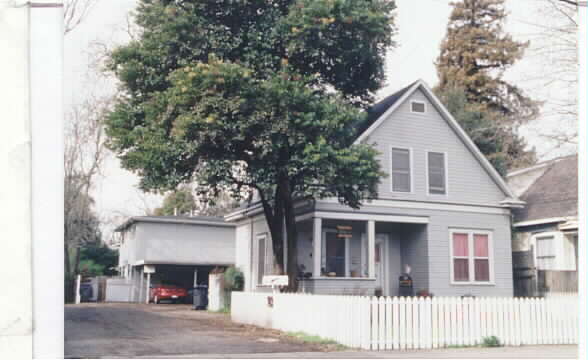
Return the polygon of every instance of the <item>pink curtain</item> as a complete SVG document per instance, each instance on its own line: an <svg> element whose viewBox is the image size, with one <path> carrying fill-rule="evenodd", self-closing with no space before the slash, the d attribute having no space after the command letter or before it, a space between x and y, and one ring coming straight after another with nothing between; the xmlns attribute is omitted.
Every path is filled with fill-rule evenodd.
<svg viewBox="0 0 588 360"><path fill-rule="evenodd" d="M468 259L454 259L454 281L469 281L469 270Z"/></svg>
<svg viewBox="0 0 588 360"><path fill-rule="evenodd" d="M468 256L468 235L466 234L458 233L454 233L453 236L453 255L456 256Z"/></svg>
<svg viewBox="0 0 588 360"><path fill-rule="evenodd" d="M478 281L489 281L489 261L486 259L476 259L475 262L475 280Z"/></svg>
<svg viewBox="0 0 588 360"><path fill-rule="evenodd" d="M482 234L475 234L474 237L474 251L475 257L488 257L488 235Z"/></svg>

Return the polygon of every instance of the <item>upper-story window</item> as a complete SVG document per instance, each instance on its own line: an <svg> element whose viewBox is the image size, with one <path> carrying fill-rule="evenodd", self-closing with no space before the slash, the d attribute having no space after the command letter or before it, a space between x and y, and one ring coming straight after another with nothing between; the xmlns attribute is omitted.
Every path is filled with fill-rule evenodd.
<svg viewBox="0 0 588 360"><path fill-rule="evenodd" d="M424 102L420 101L411 101L411 112L414 113L426 113L426 105Z"/></svg>
<svg viewBox="0 0 588 360"><path fill-rule="evenodd" d="M411 159L411 150L407 148L402 148L392 147L391 154L391 172L392 192L412 192Z"/></svg>
<svg viewBox="0 0 588 360"><path fill-rule="evenodd" d="M437 152L427 152L427 165L428 193L434 195L447 195L447 171L446 167L447 157L445 153Z"/></svg>

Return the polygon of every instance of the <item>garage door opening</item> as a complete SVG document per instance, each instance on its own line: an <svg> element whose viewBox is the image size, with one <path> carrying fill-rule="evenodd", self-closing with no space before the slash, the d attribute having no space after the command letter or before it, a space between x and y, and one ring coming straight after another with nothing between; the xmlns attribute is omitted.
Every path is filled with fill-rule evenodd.
<svg viewBox="0 0 588 360"><path fill-rule="evenodd" d="M190 295L185 299L185 303L192 303L193 299L191 290L197 285L209 285L209 273L216 267L212 266L200 266L178 265L155 265L155 273L152 274L151 281L151 287L153 288L162 285L174 285L182 288L188 290Z"/></svg>

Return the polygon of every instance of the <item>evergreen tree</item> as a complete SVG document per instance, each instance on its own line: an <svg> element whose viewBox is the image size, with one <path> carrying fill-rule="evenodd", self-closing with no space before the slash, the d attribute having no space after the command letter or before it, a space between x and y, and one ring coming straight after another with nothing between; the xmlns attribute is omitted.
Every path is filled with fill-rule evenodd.
<svg viewBox="0 0 588 360"><path fill-rule="evenodd" d="M439 83L435 90L438 95L447 102L451 98L458 100L460 91L466 97L459 110L454 108L453 114L483 152L503 175L507 168L528 165L536 160L534 150L527 151L525 142L516 134L520 125L536 117L538 113L538 104L524 94L522 90L502 79L504 72L523 56L528 43L518 42L504 32L503 27L507 14L504 8L504 0L463 0L452 4L454 8L449 19L446 36L441 45L441 52L436 62Z"/></svg>

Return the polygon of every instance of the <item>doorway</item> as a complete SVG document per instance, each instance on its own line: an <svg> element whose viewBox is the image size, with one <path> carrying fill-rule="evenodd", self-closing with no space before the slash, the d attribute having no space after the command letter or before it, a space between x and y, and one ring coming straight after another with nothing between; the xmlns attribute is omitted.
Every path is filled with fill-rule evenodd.
<svg viewBox="0 0 588 360"><path fill-rule="evenodd" d="M380 289L382 295L387 296L389 295L389 291L388 266L388 259L387 255L388 243L388 234L376 234L375 241L375 267L376 285L376 289Z"/></svg>

